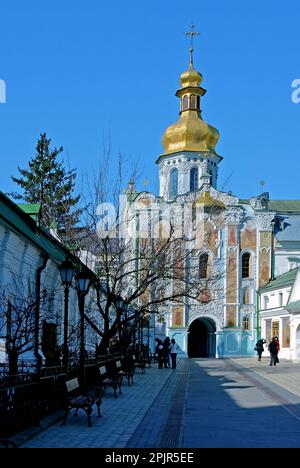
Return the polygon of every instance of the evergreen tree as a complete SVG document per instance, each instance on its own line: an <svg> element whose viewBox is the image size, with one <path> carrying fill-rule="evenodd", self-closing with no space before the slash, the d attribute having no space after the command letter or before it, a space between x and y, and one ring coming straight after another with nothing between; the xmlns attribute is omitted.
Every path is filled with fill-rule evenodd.
<svg viewBox="0 0 300 468"><path fill-rule="evenodd" d="M40 204L40 225L47 229L56 228L65 233L74 227L78 221L80 212L76 207L81 196L73 196L75 184L76 174L76 170L66 171L63 161L58 159L59 155L63 152L63 147L50 149L51 139L47 138L46 133L42 133L37 143L35 156L29 161L28 168L24 169L18 168L21 178L12 177L13 181L23 189L23 194L16 193L10 194L17 200L22 200L27 203L33 203Z"/></svg>

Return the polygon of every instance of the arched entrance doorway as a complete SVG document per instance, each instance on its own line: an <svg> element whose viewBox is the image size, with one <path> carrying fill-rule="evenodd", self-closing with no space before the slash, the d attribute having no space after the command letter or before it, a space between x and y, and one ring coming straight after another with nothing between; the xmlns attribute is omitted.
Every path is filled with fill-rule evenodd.
<svg viewBox="0 0 300 468"><path fill-rule="evenodd" d="M214 321L209 318L203 317L197 319L193 321L189 328L188 337L188 357L192 358L199 357L215 357L216 353L216 325Z"/></svg>

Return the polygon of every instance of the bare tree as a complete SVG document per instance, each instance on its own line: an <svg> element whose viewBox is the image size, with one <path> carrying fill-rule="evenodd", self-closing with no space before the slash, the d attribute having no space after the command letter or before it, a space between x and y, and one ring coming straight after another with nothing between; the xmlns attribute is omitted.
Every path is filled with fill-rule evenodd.
<svg viewBox="0 0 300 468"><path fill-rule="evenodd" d="M20 356L34 349L35 312L36 310L36 298L35 293L32 289L30 284L25 286L19 279L13 279L13 288L8 288L11 292L13 289L13 295L9 293L7 288L0 288L0 339L5 340L7 355L8 353L9 375L16 375L18 372L18 361Z"/></svg>

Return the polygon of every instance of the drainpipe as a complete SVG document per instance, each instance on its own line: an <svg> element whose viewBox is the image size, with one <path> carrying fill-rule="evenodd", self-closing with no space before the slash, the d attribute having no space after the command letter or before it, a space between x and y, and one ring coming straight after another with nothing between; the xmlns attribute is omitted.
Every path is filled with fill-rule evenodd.
<svg viewBox="0 0 300 468"><path fill-rule="evenodd" d="M275 276L275 224L276 224L274 219L271 224L272 224L272 230L271 249L271 280L274 280Z"/></svg>
<svg viewBox="0 0 300 468"><path fill-rule="evenodd" d="M256 343L260 338L261 330L260 326L259 313L260 295L260 294L257 290L256 297Z"/></svg>
<svg viewBox="0 0 300 468"><path fill-rule="evenodd" d="M40 305L41 283L41 274L46 268L49 257L48 255L43 255L43 262L41 266L37 268L36 273L36 297L35 320L34 343L34 353L36 360L37 372L39 373L42 362L42 358L39 352L39 332L40 326L39 328L40 322Z"/></svg>

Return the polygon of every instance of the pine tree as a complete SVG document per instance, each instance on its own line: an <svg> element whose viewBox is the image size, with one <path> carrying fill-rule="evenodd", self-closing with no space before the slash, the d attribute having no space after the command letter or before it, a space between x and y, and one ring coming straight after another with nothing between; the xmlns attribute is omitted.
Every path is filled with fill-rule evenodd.
<svg viewBox="0 0 300 468"><path fill-rule="evenodd" d="M35 156L30 160L27 169L18 168L21 178L12 177L13 181L23 189L23 194L16 193L10 194L17 200L22 200L27 203L40 204L40 225L48 230L55 228L65 233L75 226L78 221L80 212L76 207L81 196L73 196L75 186L76 170L72 170L66 171L63 161L58 159L59 155L63 152L63 147L50 149L51 139L47 138L46 133L42 133L37 143Z"/></svg>

